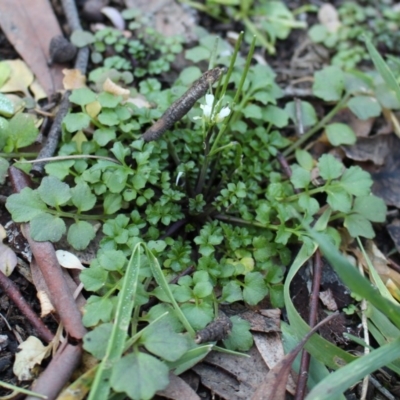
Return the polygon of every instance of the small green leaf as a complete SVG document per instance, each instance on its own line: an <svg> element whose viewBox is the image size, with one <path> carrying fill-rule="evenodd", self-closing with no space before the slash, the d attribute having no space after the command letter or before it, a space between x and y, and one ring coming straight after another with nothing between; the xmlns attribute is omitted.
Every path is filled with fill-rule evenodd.
<svg viewBox="0 0 400 400"><path fill-rule="evenodd" d="M344 225L348 230L352 237L356 237L361 236L370 239L374 238L375 234L370 221L363 216L359 214L354 213L346 216L344 220Z"/></svg>
<svg viewBox="0 0 400 400"><path fill-rule="evenodd" d="M104 203L104 210L105 214L112 214L116 212L121 208L122 204L122 196L119 194L109 193L105 196Z"/></svg>
<svg viewBox="0 0 400 400"><path fill-rule="evenodd" d="M317 200L311 197L307 194L303 193L299 196L298 203L302 210L306 212L307 214L311 216L317 213L320 207L320 206Z"/></svg>
<svg viewBox="0 0 400 400"><path fill-rule="evenodd" d="M113 126L118 125L120 121L118 116L116 112L114 110L110 109L103 109L101 113L97 117L100 123L106 126Z"/></svg>
<svg viewBox="0 0 400 400"><path fill-rule="evenodd" d="M107 322L111 321L113 306L112 300L108 297L101 297L94 295L90 296L85 305L84 310L83 321L84 325L88 327L97 325L100 321Z"/></svg>
<svg viewBox="0 0 400 400"><path fill-rule="evenodd" d="M80 48L86 46L95 42L95 36L91 33L87 31L79 30L75 30L72 34L70 38L71 42L76 46Z"/></svg>
<svg viewBox="0 0 400 400"><path fill-rule="evenodd" d="M319 158L318 163L319 172L321 177L326 180L330 180L338 178L342 174L343 168L343 164L332 155L330 154L324 154Z"/></svg>
<svg viewBox="0 0 400 400"><path fill-rule="evenodd" d="M380 198L373 195L363 196L355 198L354 205L352 211L360 214L366 218L370 221L375 222L385 222L387 209L385 202Z"/></svg>
<svg viewBox="0 0 400 400"><path fill-rule="evenodd" d="M84 286L86 290L95 292L104 286L108 276L108 272L104 268L91 266L91 267L83 270L80 274L80 279Z"/></svg>
<svg viewBox="0 0 400 400"><path fill-rule="evenodd" d="M38 129L35 125L35 120L31 115L23 113L18 113L11 118L8 122L6 133L7 139L7 146L9 151L25 147L33 143L36 139L39 133Z"/></svg>
<svg viewBox="0 0 400 400"><path fill-rule="evenodd" d="M333 146L346 145L350 145L355 144L356 140L356 136L352 128L348 125L341 123L333 123L326 126L326 133L329 141Z"/></svg>
<svg viewBox="0 0 400 400"><path fill-rule="evenodd" d="M87 211L93 208L96 202L96 196L92 192L88 184L84 182L80 182L73 188L71 188L71 196L72 203L78 208L78 212Z"/></svg>
<svg viewBox="0 0 400 400"><path fill-rule="evenodd" d="M288 122L289 115L288 115L287 111L279 107L272 105L268 105L267 107L262 110L263 117L263 121L264 120L279 128L283 128L283 127L287 126Z"/></svg>
<svg viewBox="0 0 400 400"><path fill-rule="evenodd" d="M141 336L140 341L149 352L158 356L168 361L175 361L182 357L188 349L188 343L184 336L177 333L171 328L170 324L163 319L149 325L143 332Z"/></svg>
<svg viewBox="0 0 400 400"><path fill-rule="evenodd" d="M326 189L327 195L327 201L328 203L334 211L340 211L346 213L350 211L352 203L352 197L342 188L337 186L333 186Z"/></svg>
<svg viewBox="0 0 400 400"><path fill-rule="evenodd" d="M258 119L263 119L263 117L262 108L259 106L255 104L248 104L242 111L244 116L247 118Z"/></svg>
<svg viewBox="0 0 400 400"><path fill-rule="evenodd" d="M225 347L231 350L246 351L250 349L253 344L253 338L250 332L250 324L248 321L244 320L237 316L234 316L230 318L232 322L232 328L230 333L227 339L223 340Z"/></svg>
<svg viewBox="0 0 400 400"><path fill-rule="evenodd" d="M80 88L72 91L71 95L69 97L70 102L77 104L81 106L84 106L95 101L97 97L95 93L91 90L88 88Z"/></svg>
<svg viewBox="0 0 400 400"><path fill-rule="evenodd" d="M90 117L86 114L82 112L77 112L79 113L70 113L65 116L63 120L63 123L67 131L72 133L81 130L88 128L90 124Z"/></svg>
<svg viewBox="0 0 400 400"><path fill-rule="evenodd" d="M68 232L67 239L73 248L77 250L84 250L88 246L90 242L95 236L95 231L93 226L89 223L85 221L77 221L70 226Z"/></svg>
<svg viewBox="0 0 400 400"><path fill-rule="evenodd" d="M311 181L311 172L295 164L293 165L292 166L292 174L290 178L290 180L294 187L297 188L304 189L308 187Z"/></svg>
<svg viewBox="0 0 400 400"><path fill-rule="evenodd" d="M268 202L264 201L261 201L258 206L256 210L256 218L255 218L257 221L267 225L270 221L270 218L271 208Z"/></svg>
<svg viewBox="0 0 400 400"><path fill-rule="evenodd" d="M340 186L346 190L350 194L357 196L364 196L369 194L373 182L369 173L365 171L358 166L352 166L344 172L340 180Z"/></svg>
<svg viewBox="0 0 400 400"><path fill-rule="evenodd" d="M186 59L191 61L195 63L196 64L200 61L204 60L208 60L210 59L211 51L206 48L202 46L196 46L191 49L187 50L186 49L185 57Z"/></svg>
<svg viewBox="0 0 400 400"><path fill-rule="evenodd" d="M116 133L115 128L108 128L104 127L95 130L94 133L93 137L96 142L101 146L105 146L106 145L111 141L113 141L116 137Z"/></svg>
<svg viewBox="0 0 400 400"><path fill-rule="evenodd" d="M197 304L189 303L185 303L181 305L181 309L183 313L189 322L193 329L198 330L203 329L208 323L212 321L214 314L212 304L207 302L203 300L201 303Z"/></svg>
<svg viewBox="0 0 400 400"><path fill-rule="evenodd" d="M118 96L111 93L105 92L101 92L98 96L98 100L102 107L109 108L116 108L118 104L122 101L122 96Z"/></svg>
<svg viewBox="0 0 400 400"><path fill-rule="evenodd" d="M344 78L343 71L339 68L335 66L328 66L322 70L315 73L314 77L313 92L316 96L326 101L337 101L341 98L344 87Z"/></svg>
<svg viewBox="0 0 400 400"><path fill-rule="evenodd" d="M311 171L314 166L314 162L313 158L309 152L305 150L300 149L296 149L295 156L297 161L300 166L308 171Z"/></svg>
<svg viewBox="0 0 400 400"><path fill-rule="evenodd" d="M132 399L151 399L157 391L161 390L167 387L169 383L169 377L168 379L169 370L167 366L156 358L148 354L140 352L136 352L127 355L118 360L112 368L110 382L113 389L118 392L124 392Z"/></svg>
<svg viewBox="0 0 400 400"><path fill-rule="evenodd" d="M48 175L51 175L56 177L61 180L66 179L64 178L70 174L70 168L75 164L75 160L61 160L63 161L59 161L48 163L45 166L45 170Z"/></svg>
<svg viewBox="0 0 400 400"><path fill-rule="evenodd" d="M241 287L237 281L230 281L225 285L223 287L221 299L221 300L225 302L232 303L234 302L243 300L242 291Z"/></svg>
<svg viewBox="0 0 400 400"><path fill-rule="evenodd" d="M376 98L369 96L355 96L349 100L348 104L347 104L349 108L359 119L364 120L374 117L378 117L381 113L381 107Z"/></svg>
<svg viewBox="0 0 400 400"><path fill-rule="evenodd" d="M315 110L313 106L309 102L303 101L299 102L298 112L297 109L296 102L292 101L285 104L285 109L289 116L289 117L297 127L301 124L305 127L307 127L315 125L317 121L317 115ZM301 121L298 121L299 116L301 117Z"/></svg>
<svg viewBox="0 0 400 400"><path fill-rule="evenodd" d="M56 242L60 240L62 236L66 231L66 226L64 221L60 218L56 216L49 214L45 213L35 216L30 222L30 232L33 239L37 241L47 241Z"/></svg>
<svg viewBox="0 0 400 400"><path fill-rule="evenodd" d="M45 203L53 207L57 207L62 205L68 202L71 197L71 191L69 187L66 183L62 182L57 178L53 176L49 176L43 178L39 187L37 190L40 197Z"/></svg>
<svg viewBox="0 0 400 400"><path fill-rule="evenodd" d="M111 334L113 325L110 323L105 323L96 327L91 331L86 334L83 339L83 348L92 355L100 361L105 355L108 341ZM84 325L87 326L94 326L92 325Z"/></svg>
<svg viewBox="0 0 400 400"><path fill-rule="evenodd" d="M268 288L264 278L259 272L251 272L246 274L244 284L243 295L244 301L250 305L254 305L258 304L262 300L263 300L268 293Z"/></svg>
<svg viewBox="0 0 400 400"><path fill-rule="evenodd" d="M47 211L47 207L45 203L40 199L38 192L27 187L22 189L20 193L11 195L7 198L6 205L7 210L11 213L12 217L15 222L28 222L36 216L41 215Z"/></svg>

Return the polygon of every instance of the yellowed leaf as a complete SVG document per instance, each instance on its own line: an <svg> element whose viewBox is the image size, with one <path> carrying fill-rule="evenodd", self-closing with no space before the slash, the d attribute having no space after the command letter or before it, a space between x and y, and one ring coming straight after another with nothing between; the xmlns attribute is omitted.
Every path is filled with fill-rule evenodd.
<svg viewBox="0 0 400 400"><path fill-rule="evenodd" d="M41 363L50 353L51 349L51 346L44 346L41 341L37 338L33 336L29 336L25 341L21 343L18 347L21 351L17 352L15 356L15 360L13 368L13 371L20 381L30 380L33 378L31 372L34 366Z"/></svg>
<svg viewBox="0 0 400 400"><path fill-rule="evenodd" d="M91 118L96 118L99 113L100 113L101 109L102 108L100 103L97 100L93 102L86 105L86 111Z"/></svg>
<svg viewBox="0 0 400 400"><path fill-rule="evenodd" d="M122 87L113 82L110 78L108 78L103 82L103 87L104 91L111 93L115 95L121 95L125 101L128 99L130 95L130 91L129 90Z"/></svg>
<svg viewBox="0 0 400 400"><path fill-rule="evenodd" d="M63 69L63 71L62 71L64 75L63 84L65 90L71 90L86 87L86 78L79 69Z"/></svg>
<svg viewBox="0 0 400 400"><path fill-rule="evenodd" d="M71 140L74 142L76 142L78 151L81 152L82 148L82 144L83 142L87 142L88 140L84 133L82 131L78 131L72 138Z"/></svg>
<svg viewBox="0 0 400 400"><path fill-rule="evenodd" d="M30 86L30 89L36 101L47 98L48 97L46 93L42 87L37 80L36 78Z"/></svg>
<svg viewBox="0 0 400 400"><path fill-rule="evenodd" d="M0 92L6 93L15 92L22 92L25 96L30 97L30 94L28 88L32 83L34 79L33 74L24 61L18 59L16 60L10 60L6 61L10 68L10 74L9 78L4 85L0 88Z"/></svg>

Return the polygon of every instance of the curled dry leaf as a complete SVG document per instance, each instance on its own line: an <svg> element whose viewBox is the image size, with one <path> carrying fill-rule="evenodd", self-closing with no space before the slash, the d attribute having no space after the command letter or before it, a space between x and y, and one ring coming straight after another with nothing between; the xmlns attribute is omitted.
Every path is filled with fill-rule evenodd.
<svg viewBox="0 0 400 400"><path fill-rule="evenodd" d="M40 316L42 318L54 312L56 310L55 309L46 291L40 289L37 293L37 297L40 303L41 312Z"/></svg>
<svg viewBox="0 0 400 400"><path fill-rule="evenodd" d="M63 79L63 85L65 90L70 90L87 87L86 86L86 78L79 69L63 69L64 78Z"/></svg>
<svg viewBox="0 0 400 400"><path fill-rule="evenodd" d="M125 21L121 14L116 8L106 6L108 7L103 7L101 10L102 14L103 14L111 21L115 28L119 29L120 30L124 30L125 28Z"/></svg>
<svg viewBox="0 0 400 400"><path fill-rule="evenodd" d="M2 242L6 237L6 232L3 226L1 224L0 227L0 271L6 275L6 276L10 276L16 266L18 262L17 257L13 250Z"/></svg>
<svg viewBox="0 0 400 400"><path fill-rule="evenodd" d="M122 87L113 82L110 78L108 78L104 81L103 85L103 89L107 92L116 95L121 95L125 101L128 99L130 95L130 91L129 90Z"/></svg>
<svg viewBox="0 0 400 400"><path fill-rule="evenodd" d="M29 336L25 341L21 343L18 347L21 351L17 352L15 356L15 360L13 368L13 371L20 381L30 380L33 378L32 374L32 370L34 366L40 364L47 357L48 357L51 351L51 345L47 346L44 346L41 341L37 338L33 336Z"/></svg>
<svg viewBox="0 0 400 400"><path fill-rule="evenodd" d="M328 31L328 32L335 33L339 28L341 24L339 18L338 12L334 6L328 3L324 3L319 10L318 14L318 18L321 23Z"/></svg>
<svg viewBox="0 0 400 400"><path fill-rule="evenodd" d="M319 293L319 297L322 302L327 308L328 310L333 311L337 311L338 309L338 307L335 300L333 295L331 289L328 288L328 289Z"/></svg>
<svg viewBox="0 0 400 400"><path fill-rule="evenodd" d="M85 268L80 261L77 256L67 251L61 250L57 250L56 253L57 259L60 265L65 268L72 269L78 269L82 270Z"/></svg>

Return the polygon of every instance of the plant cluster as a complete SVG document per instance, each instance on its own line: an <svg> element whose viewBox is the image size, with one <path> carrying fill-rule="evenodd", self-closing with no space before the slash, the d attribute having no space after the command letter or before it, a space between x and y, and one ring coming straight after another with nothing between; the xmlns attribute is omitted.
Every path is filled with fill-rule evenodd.
<svg viewBox="0 0 400 400"><path fill-rule="evenodd" d="M116 392L124 392L132 398L149 398L168 383L168 370L180 373L193 365L210 351L213 345L197 346L193 334L217 318L220 304L242 301L255 306L268 295L273 307L284 307L283 276L291 259L290 246L300 243L311 249L316 241L306 226L311 225L338 247L341 239L338 227L345 227L351 236L375 237L371 222L384 222L386 210L384 202L371 194L372 181L368 173L357 167L346 168L342 162L329 153L316 160L307 151L298 149L300 144L318 130L324 129L332 146L355 143L355 133L344 124L330 123L330 118L345 106L361 119L379 116L382 110L399 108L394 95L377 77L359 73L347 73L333 65L315 74L313 94L324 101L338 103L319 123L313 105L305 101L300 101L302 124L309 130L293 145L280 131L291 123L299 124L293 101L281 106L282 91L276 83L274 71L266 65L250 66L254 41L247 62L234 54L227 73L213 95L207 94L204 104L195 106L174 128L155 142L144 143L141 133L169 107L202 72L195 66L184 69L172 89L163 89L155 78L141 79L137 91L158 108L140 107L116 94L100 90L95 86L73 90L69 99L73 106L63 122L62 143L58 153L66 159L46 164L46 176L36 189L26 188L8 198L6 206L15 222L30 222L32 238L57 242L68 230L67 239L75 249L84 249L95 234L95 226L88 221L101 222L102 237L97 257L80 275L85 289L92 293L87 302L83 319L85 325L93 329L85 338L85 349L101 361L89 399L94 399L107 381ZM248 322L232 316L232 332L223 343L228 350L246 350L253 344ZM113 46L115 51L124 51L131 46L139 60L140 46L109 30L92 39L99 54ZM280 151L288 155L295 152L296 162L291 165L291 177L283 174L275 158ZM204 34L198 47L203 49L196 61L208 58L212 37ZM136 380L124 373L133 367L138 371ZM196 271L189 276L183 272L190 266ZM193 60L196 52L187 51L186 58ZM158 299L157 305L148 304L150 299ZM156 381L150 370L158 372ZM99 69L92 80L97 82ZM220 46L231 49L224 41ZM101 68L117 68L112 64Z"/></svg>
<svg viewBox="0 0 400 400"><path fill-rule="evenodd" d="M266 2L254 0L247 0L243 1L235 0L229 2L222 0L207 0L205 3L191 0L184 0L183 2L195 8L207 13L213 17L222 21L238 21L245 26L245 39L248 43L252 42L253 36L257 37L257 44L262 46L271 54L275 54L275 45L278 39L281 40L287 38L292 30L298 28L306 28L306 23L296 20L294 13L281 1L270 1Z"/></svg>
<svg viewBox="0 0 400 400"><path fill-rule="evenodd" d="M309 31L309 35L314 42L323 44L334 53L330 63L347 69L351 69L364 60L369 60L369 55L365 48L364 41L365 36L369 37L377 47L381 48L388 52L396 54L399 44L400 10L394 10L395 5L392 0L379 2L380 3L364 1L368 4L362 4L351 1L347 1L338 7L338 13L340 24L339 28L335 31L329 31L323 24L317 24L311 27Z"/></svg>
<svg viewBox="0 0 400 400"><path fill-rule="evenodd" d="M148 26L150 22L134 8L122 12L122 16L128 22L127 30L123 31L110 27L106 27L93 33L81 31L74 32L71 39L78 47L90 44L93 49L91 53L91 61L96 65L102 65L91 71L89 78L109 74L110 70L119 72L121 80L128 84L132 82L133 76L138 77L159 75L164 72L169 71L171 63L174 61L176 54L182 52L183 37L177 35L165 37L154 29Z"/></svg>

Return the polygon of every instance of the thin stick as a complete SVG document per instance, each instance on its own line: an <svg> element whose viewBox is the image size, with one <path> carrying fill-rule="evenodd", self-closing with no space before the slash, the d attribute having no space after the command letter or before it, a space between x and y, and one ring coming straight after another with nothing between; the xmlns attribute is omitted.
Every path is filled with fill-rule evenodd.
<svg viewBox="0 0 400 400"><path fill-rule="evenodd" d="M189 112L196 102L198 100L206 94L209 89L221 76L225 72L224 68L217 67L208 71L207 71L177 100L166 110L159 120L150 127L143 135L143 139L147 142L155 140L159 138L178 121Z"/></svg>

